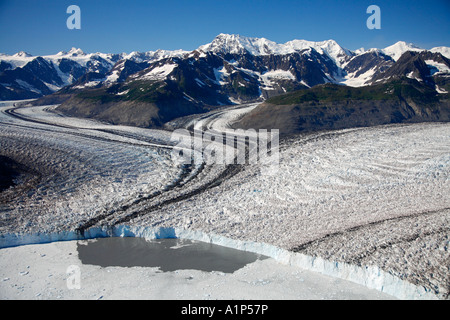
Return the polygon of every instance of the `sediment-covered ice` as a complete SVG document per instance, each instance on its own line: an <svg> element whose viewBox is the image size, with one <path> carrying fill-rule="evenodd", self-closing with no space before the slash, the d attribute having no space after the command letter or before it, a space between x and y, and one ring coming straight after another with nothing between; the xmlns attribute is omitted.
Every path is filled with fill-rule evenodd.
<svg viewBox="0 0 450 320"><path fill-rule="evenodd" d="M136 137L111 133L106 130L114 127L80 120L67 121L52 114L44 120L57 124L51 125L39 122L29 122L9 117L1 112L0 141L1 154L12 158L26 166L37 176L37 184L28 189L16 189L6 190L11 194L3 201L0 216L2 232L21 231L26 232L40 229L41 232L75 228L79 222L103 213L109 213L140 198L145 197L161 190L178 179L183 169L172 164L170 151L139 138L139 130L133 131ZM27 109L21 116L27 116L36 121L43 121L42 110L39 106L34 112ZM146 137L169 141L163 133L153 136L151 130ZM125 128L116 128L119 132Z"/></svg>
<svg viewBox="0 0 450 320"><path fill-rule="evenodd" d="M443 123L393 125L308 134L284 141L280 144L279 166L274 174L266 174L267 166L246 164L218 184L212 183L227 171L223 165L199 166L185 178L181 167L173 166L170 157L170 133L163 131L118 127L81 120L71 120L49 113L44 107L19 110L22 115L39 121L33 122L17 119L6 113L0 113L0 145L14 158L20 158L25 165L40 168L41 181L31 189L22 191L14 203L2 204L0 229L2 246L75 239L81 236L74 230L81 224L87 224L83 237L94 237L103 235L157 237L176 237L200 240L265 254L283 262L351 280L402 298L431 297L445 298L448 294L448 282L450 199L450 125ZM230 123L246 110L238 106L227 112L200 117L206 129L226 131ZM102 214L109 219L96 221ZM150 201L135 201L141 197ZM150 196L159 192L156 198Z"/></svg>
<svg viewBox="0 0 450 320"><path fill-rule="evenodd" d="M450 126L446 124L415 124L355 129L310 135L281 145L280 162L277 173L273 175L262 174L263 167L249 166L217 187L206 191L184 202L176 203L153 215L143 216L133 221L133 225L144 225L173 226L222 235L234 239L266 243L282 248L337 262L363 266L378 266L398 277L434 292L445 298L448 293L448 277L450 204L448 196L450 192Z"/></svg>

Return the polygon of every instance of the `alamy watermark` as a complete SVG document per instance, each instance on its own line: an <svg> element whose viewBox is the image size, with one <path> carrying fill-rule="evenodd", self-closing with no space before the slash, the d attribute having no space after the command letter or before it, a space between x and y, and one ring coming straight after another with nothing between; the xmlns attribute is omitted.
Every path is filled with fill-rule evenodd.
<svg viewBox="0 0 450 320"><path fill-rule="evenodd" d="M278 168L279 162L279 129L274 129L270 130L262 129L257 130L253 129L228 129L224 132L212 130L206 130L198 129L203 126L196 124L193 133L186 129L178 129L174 131L171 136L171 141L177 143L172 150L171 156L173 161L178 164L194 164L199 165L203 163L210 165L215 164L223 165L238 164L258 164L268 170L263 170L264 173L274 174Z"/></svg>
<svg viewBox="0 0 450 320"><path fill-rule="evenodd" d="M66 13L68 14L72 14L67 18L66 23L66 25L69 30L77 29L81 29L81 10L79 6L75 5L71 5L67 8Z"/></svg>
<svg viewBox="0 0 450 320"><path fill-rule="evenodd" d="M66 19L66 24L67 28L71 30L76 29L81 29L81 8L77 5L71 5L67 7L66 13L71 15ZM381 29L381 10L379 6L375 5L371 5L367 8L366 13L371 15L367 18L366 23L367 28L371 30L376 29Z"/></svg>
<svg viewBox="0 0 450 320"><path fill-rule="evenodd" d="M78 289L82 288L81 287L81 271L79 266L75 265L71 265L67 267L66 272L68 276L66 281L66 285L69 290Z"/></svg>
<svg viewBox="0 0 450 320"><path fill-rule="evenodd" d="M381 10L379 6L375 5L371 5L367 8L366 12L367 14L371 14L368 18L366 22L366 24L367 28L371 30L376 29L381 29Z"/></svg>

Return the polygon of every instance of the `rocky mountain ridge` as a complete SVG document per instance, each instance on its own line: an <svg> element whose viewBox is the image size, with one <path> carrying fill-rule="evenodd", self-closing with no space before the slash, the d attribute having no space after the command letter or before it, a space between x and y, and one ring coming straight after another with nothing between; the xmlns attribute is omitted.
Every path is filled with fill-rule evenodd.
<svg viewBox="0 0 450 320"><path fill-rule="evenodd" d="M374 80L380 80L380 74L392 66L406 52L430 52L427 65L431 69L438 68L439 76L450 73L449 63L440 57L449 58L450 47L441 47L425 50L401 41L387 48L351 51L342 47L334 40L316 42L303 40L294 40L281 44L262 38L254 38L237 35L220 34L211 43L201 46L192 52L180 50L173 51L163 50L125 54L84 53L81 49L73 48L68 52L62 51L54 55L36 57L24 52L11 55L0 54L0 100L6 100L35 98L53 93L67 87L76 90L104 87L136 80L156 81L173 79L178 72L188 73L185 63L202 65L201 69L190 68L189 75L198 86L210 86L212 90L216 90L215 85L219 85L224 92L232 92L227 99L218 99L217 104L226 104L258 98L265 98L296 89L302 86L311 87L318 84L329 83L338 83L355 87L372 84ZM429 75L419 72L413 76L425 78ZM233 73L241 75L236 77Z"/></svg>
<svg viewBox="0 0 450 320"><path fill-rule="evenodd" d="M354 51L343 48L334 40L315 42L303 40L295 40L280 44L264 38L253 38L236 35L220 34L212 42L192 51L170 51L160 50L142 53L134 52L127 54L86 54L82 50L74 48L68 52L61 52L53 56L35 57L22 52L12 56L0 55L0 100L39 98L36 104L61 104L60 111L77 116L90 117L109 122L147 127L157 127L177 117L204 112L212 107L266 100L277 96L326 84L332 84L352 88L378 85L402 79L410 79L427 88L437 96L446 97L450 89L450 62L448 58L449 48L441 47L425 50L402 41L383 49L361 49Z"/></svg>

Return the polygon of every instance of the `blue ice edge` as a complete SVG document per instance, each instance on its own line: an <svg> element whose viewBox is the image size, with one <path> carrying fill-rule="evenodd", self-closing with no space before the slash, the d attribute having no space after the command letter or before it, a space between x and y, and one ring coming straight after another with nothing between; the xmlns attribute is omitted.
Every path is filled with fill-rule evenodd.
<svg viewBox="0 0 450 320"><path fill-rule="evenodd" d="M237 240L214 234L210 234L200 231L169 227L115 226L117 227L93 228L84 231L83 236L75 231L66 231L54 233L14 234L4 234L0 236L0 249L10 247L33 244L40 244L61 241L67 241L89 239L105 237L141 237L149 240L154 239L176 238L201 241L236 249L269 256L280 263L298 267L303 269L346 280L383 292L397 298L407 300L438 300L437 295L423 287L412 284L374 266L358 266L341 262L333 261L294 252L268 244L259 242Z"/></svg>

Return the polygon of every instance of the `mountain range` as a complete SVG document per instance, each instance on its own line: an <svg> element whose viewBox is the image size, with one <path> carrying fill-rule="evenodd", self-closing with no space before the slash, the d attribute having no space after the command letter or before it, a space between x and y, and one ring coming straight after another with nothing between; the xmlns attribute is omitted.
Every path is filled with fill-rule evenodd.
<svg viewBox="0 0 450 320"><path fill-rule="evenodd" d="M36 57L23 52L12 55L0 54L0 100L11 100L40 98L37 103L62 103L59 110L73 115L91 117L111 122L148 127L157 127L177 117L207 111L210 107L257 101L265 101L277 96L326 84L354 88L382 85L394 81L402 81L417 88L424 87L441 99L447 98L450 87L450 47L438 47L426 50L404 42L398 42L384 49L361 49L353 51L342 47L334 40L317 42L302 40L294 40L281 44L262 38L254 38L237 35L220 34L211 42L192 51L177 50L173 51L162 50L116 54L93 53L89 54L74 48L68 52L60 52L54 55Z"/></svg>

